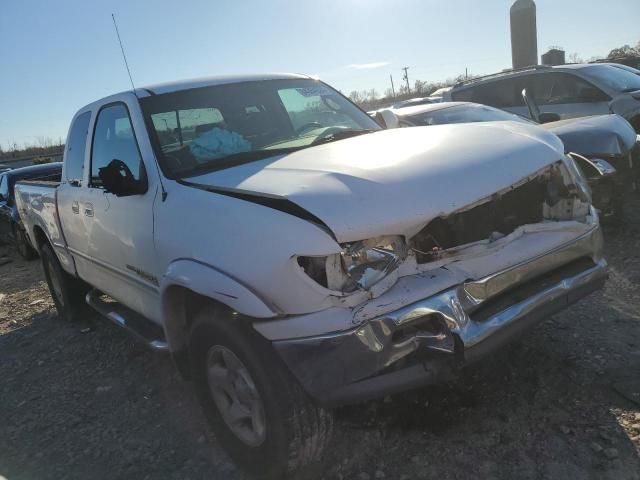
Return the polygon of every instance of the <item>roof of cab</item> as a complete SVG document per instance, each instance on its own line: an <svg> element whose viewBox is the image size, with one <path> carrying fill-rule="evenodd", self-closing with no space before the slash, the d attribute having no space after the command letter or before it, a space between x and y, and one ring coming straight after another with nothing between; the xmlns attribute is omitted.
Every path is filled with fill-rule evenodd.
<svg viewBox="0 0 640 480"><path fill-rule="evenodd" d="M264 73L262 74L228 75L220 76L213 76L179 80L175 81L137 87L135 91L131 89L119 92L96 100L90 103L85 105L76 112L74 118L81 114L98 106L109 102L118 100L124 94L134 94L139 98L147 97L158 94L172 93L178 91L225 84L238 83L254 81L260 81L286 79L313 79L313 77L301 74L281 73Z"/></svg>
<svg viewBox="0 0 640 480"><path fill-rule="evenodd" d="M286 79L307 79L312 78L306 75L286 73L267 73L265 74L225 75L226 76L214 76L174 81L145 86L141 88L136 88L136 93L141 93L145 96L151 94L161 94L184 90L225 84L258 81Z"/></svg>

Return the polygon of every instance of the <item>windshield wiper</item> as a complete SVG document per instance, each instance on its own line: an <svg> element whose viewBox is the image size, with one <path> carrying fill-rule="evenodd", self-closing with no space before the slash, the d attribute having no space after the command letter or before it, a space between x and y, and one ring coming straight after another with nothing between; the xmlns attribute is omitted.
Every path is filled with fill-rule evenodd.
<svg viewBox="0 0 640 480"><path fill-rule="evenodd" d="M310 145L311 146L322 144L353 137L360 135L370 133L378 130L368 129L343 129L345 130L340 130L325 136L320 136L313 141Z"/></svg>
<svg viewBox="0 0 640 480"><path fill-rule="evenodd" d="M213 159L195 167L187 169L182 172L178 172L177 178L182 178L191 177L224 169L237 166L255 161L261 160L279 155L290 153L300 149L303 147L288 147L290 148L269 149L240 152L217 159Z"/></svg>

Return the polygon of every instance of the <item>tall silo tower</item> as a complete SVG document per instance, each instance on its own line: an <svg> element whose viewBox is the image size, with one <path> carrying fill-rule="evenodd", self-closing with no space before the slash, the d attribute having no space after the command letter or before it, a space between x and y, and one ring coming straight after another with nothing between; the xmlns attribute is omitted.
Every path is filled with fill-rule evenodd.
<svg viewBox="0 0 640 480"><path fill-rule="evenodd" d="M533 0L516 0L510 10L511 37L512 55L512 64L514 69L538 64L537 43L536 12L536 6Z"/></svg>

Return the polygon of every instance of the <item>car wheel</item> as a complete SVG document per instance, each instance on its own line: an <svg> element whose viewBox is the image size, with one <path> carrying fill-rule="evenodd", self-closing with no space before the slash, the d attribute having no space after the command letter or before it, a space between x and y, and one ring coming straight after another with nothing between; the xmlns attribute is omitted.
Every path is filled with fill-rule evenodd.
<svg viewBox="0 0 640 480"><path fill-rule="evenodd" d="M78 319L80 315L87 310L84 298L90 287L80 280L70 275L63 270L56 255L48 244L41 246L41 257L45 278L52 298L59 316L69 321L74 321Z"/></svg>
<svg viewBox="0 0 640 480"><path fill-rule="evenodd" d="M13 231L16 247L20 255L26 260L32 260L37 258L37 251L31 246L24 230L24 229L19 226L14 224L13 227Z"/></svg>
<svg viewBox="0 0 640 480"><path fill-rule="evenodd" d="M310 399L277 356L269 343L237 318L230 318L219 309L213 307L202 310L196 317L190 332L190 353L196 389L205 414L217 438L232 458L241 468L261 478L285 478L294 473L306 470L318 461L331 435L332 425L332 414L319 407Z"/></svg>

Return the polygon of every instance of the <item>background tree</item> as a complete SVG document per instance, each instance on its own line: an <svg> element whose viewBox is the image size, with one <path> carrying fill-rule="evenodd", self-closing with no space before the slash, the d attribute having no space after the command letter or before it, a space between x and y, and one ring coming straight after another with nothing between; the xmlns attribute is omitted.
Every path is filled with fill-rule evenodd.
<svg viewBox="0 0 640 480"><path fill-rule="evenodd" d="M581 58L577 52L573 52L567 56L568 63L584 63L584 59L582 57Z"/></svg>

